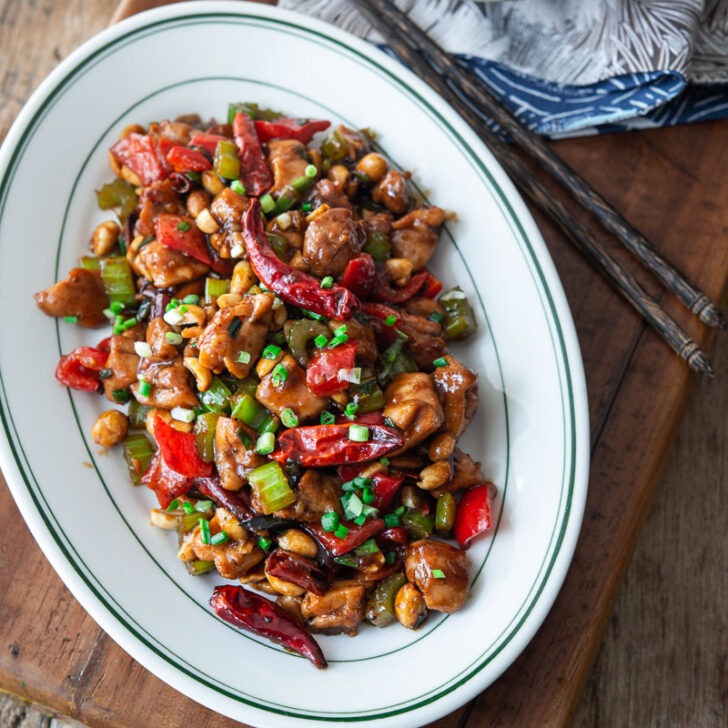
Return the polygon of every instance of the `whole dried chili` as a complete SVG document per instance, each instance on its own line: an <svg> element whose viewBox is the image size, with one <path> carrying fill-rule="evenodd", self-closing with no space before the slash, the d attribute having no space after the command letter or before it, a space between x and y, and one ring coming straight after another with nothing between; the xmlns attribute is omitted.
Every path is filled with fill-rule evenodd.
<svg viewBox="0 0 728 728"><path fill-rule="evenodd" d="M138 176L143 185L147 186L166 178L173 169L167 160L167 155L175 144L172 140L165 137L160 137L132 132L114 144L109 151L119 164L125 166Z"/></svg>
<svg viewBox="0 0 728 728"><path fill-rule="evenodd" d="M231 491L224 488L219 477L196 478L195 483L196 489L203 495L211 500L217 505L224 508L235 516L245 526L245 522L254 517L254 512L250 509L249 504L240 491Z"/></svg>
<svg viewBox="0 0 728 728"><path fill-rule="evenodd" d="M238 147L241 166L241 180L248 194L258 196L269 190L273 183L273 177L264 154L252 119L246 113L236 113L233 123L233 134Z"/></svg>
<svg viewBox="0 0 728 728"><path fill-rule="evenodd" d="M338 536L333 532L325 531L321 525L316 523L310 523L306 525L306 530L312 535L334 556L339 556L349 552L361 545L376 534L384 530L385 522L378 518L370 518L365 521L363 525L359 526L349 521L344 522L347 532L343 538Z"/></svg>
<svg viewBox="0 0 728 728"><path fill-rule="evenodd" d="M256 119L254 123L260 142L266 142L272 139L294 139L304 144L308 144L317 132L326 130L330 126L331 122L327 120L315 120L288 118L281 117L272 121L260 120Z"/></svg>
<svg viewBox="0 0 728 728"><path fill-rule="evenodd" d="M286 303L300 307L326 317L341 320L349 319L353 312L360 307L359 300L348 289L335 285L328 289L322 289L319 280L315 277L292 268L277 257L266 236L261 216L260 202L256 199L252 199L242 218L242 233L249 260L257 276L266 287L278 295Z"/></svg>
<svg viewBox="0 0 728 728"><path fill-rule="evenodd" d="M330 424L295 427L284 431L278 438L279 449L270 456L281 462L292 460L298 462L304 467L326 467L377 459L394 449L402 446L403 438L397 430L383 425L368 425L368 439L363 442L350 439L351 424Z"/></svg>
<svg viewBox="0 0 728 728"><path fill-rule="evenodd" d="M158 450L152 457L149 466L143 475L140 482L155 492L161 508L166 508L176 498L190 490L194 482L193 478L180 474L167 465L161 454Z"/></svg>
<svg viewBox="0 0 728 728"><path fill-rule="evenodd" d="M291 615L278 605L261 596L246 590L240 586L226 585L215 587L213 594L209 601L210 606L219 617L232 625L266 638L308 659L318 668L325 668L327 663L319 645L308 631L295 621Z"/></svg>
<svg viewBox="0 0 728 728"><path fill-rule="evenodd" d="M386 276L382 275L378 283L373 292L373 298L377 301L388 303L400 304L406 302L417 294L423 287L427 283L429 275L428 271L424 270L410 277L410 281L400 288L395 288L391 286Z"/></svg>
<svg viewBox="0 0 728 728"><path fill-rule="evenodd" d="M324 595L329 587L329 582L325 574L314 562L299 554L283 550L279 548L271 552L266 561L266 573L282 580L296 585L319 596Z"/></svg>

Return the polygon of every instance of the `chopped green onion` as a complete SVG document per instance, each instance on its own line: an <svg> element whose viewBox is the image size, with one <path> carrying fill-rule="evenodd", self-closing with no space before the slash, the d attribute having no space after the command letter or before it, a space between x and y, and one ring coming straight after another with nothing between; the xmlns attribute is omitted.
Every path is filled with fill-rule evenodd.
<svg viewBox="0 0 728 728"><path fill-rule="evenodd" d="M443 321L444 317L441 313L437 311L433 311L427 318L432 321L436 323L440 323Z"/></svg>
<svg viewBox="0 0 728 728"><path fill-rule="evenodd" d="M365 518L374 517L378 515L378 510L372 506L365 503L362 510L362 514Z"/></svg>
<svg viewBox="0 0 728 728"><path fill-rule="evenodd" d="M170 299L170 300L165 307L165 312L167 312L180 306L180 302L175 298Z"/></svg>
<svg viewBox="0 0 728 728"><path fill-rule="evenodd" d="M134 349L136 353L139 357L146 358L150 358L152 355L152 351L151 347L147 342L141 341L135 341L134 344Z"/></svg>
<svg viewBox="0 0 728 728"><path fill-rule="evenodd" d="M257 431L261 432L264 424L268 421L269 415L266 409L250 394L246 392L241 395L238 393L235 397L237 401L232 409L231 416L236 419L240 420Z"/></svg>
<svg viewBox="0 0 728 728"><path fill-rule="evenodd" d="M263 455L269 455L275 448L275 435L271 432L265 432L258 437L256 444L256 453Z"/></svg>
<svg viewBox="0 0 728 728"><path fill-rule="evenodd" d="M436 359L432 362L433 366L438 367L444 367L448 365L447 359L445 357L441 357Z"/></svg>
<svg viewBox="0 0 728 728"><path fill-rule="evenodd" d="M328 342L328 338L322 334L317 336L313 339L314 343L317 348L324 348Z"/></svg>
<svg viewBox="0 0 728 728"><path fill-rule="evenodd" d="M390 528L395 527L400 525L400 519L398 515L394 513L386 514L384 516L385 527Z"/></svg>
<svg viewBox="0 0 728 728"><path fill-rule="evenodd" d="M383 457L379 459L380 464L384 466L384 467L388 467L390 463L389 459L387 457Z"/></svg>
<svg viewBox="0 0 728 728"><path fill-rule="evenodd" d="M141 397L147 398L151 393L151 385L148 381L141 377L139 377L139 393Z"/></svg>
<svg viewBox="0 0 728 728"><path fill-rule="evenodd" d="M446 576L443 570L439 569L433 569L431 572L432 577L438 579L444 579L447 577Z"/></svg>
<svg viewBox="0 0 728 728"><path fill-rule="evenodd" d="M305 176L311 179L315 178L318 173L316 166L312 164L308 164L304 171Z"/></svg>
<svg viewBox="0 0 728 728"><path fill-rule="evenodd" d="M201 540L203 544L210 545L211 541L211 537L209 524L207 520L203 518L200 518L199 521Z"/></svg>
<svg viewBox="0 0 728 728"><path fill-rule="evenodd" d="M298 418L291 408L285 408L281 413L280 418L283 425L290 428L295 427L298 423Z"/></svg>
<svg viewBox="0 0 728 728"><path fill-rule="evenodd" d="M312 208L312 207L311 203L307 202L305 202L301 204L301 210L304 212L310 212Z"/></svg>
<svg viewBox="0 0 728 728"><path fill-rule="evenodd" d="M352 520L358 517L362 514L363 502L355 492L347 492L340 498L345 518L348 520Z"/></svg>
<svg viewBox="0 0 728 728"><path fill-rule="evenodd" d="M320 416L320 423L323 425L333 424L335 421L335 415L327 411L323 411Z"/></svg>
<svg viewBox="0 0 728 728"><path fill-rule="evenodd" d="M194 421L196 415L194 410L188 408L178 407L174 407L170 412L172 418L178 421L189 423Z"/></svg>
<svg viewBox="0 0 728 728"><path fill-rule="evenodd" d="M334 284L334 280L332 276L325 276L321 281L320 287L323 289L331 289Z"/></svg>
<svg viewBox="0 0 728 728"><path fill-rule="evenodd" d="M337 336L343 336L347 334L347 326L346 324L342 324L334 330L334 335Z"/></svg>
<svg viewBox="0 0 728 728"><path fill-rule="evenodd" d="M345 492L352 492L357 491L358 487L353 480L346 482L342 484L342 490Z"/></svg>
<svg viewBox="0 0 728 728"><path fill-rule="evenodd" d="M358 384L361 382L361 367L355 367L350 369L344 368L339 369L337 373L337 378L339 382L348 382Z"/></svg>
<svg viewBox="0 0 728 728"><path fill-rule="evenodd" d="M362 514L353 520L353 522L358 526L363 526L366 520L366 516Z"/></svg>
<svg viewBox="0 0 728 728"><path fill-rule="evenodd" d="M239 332L242 327L242 320L238 317L234 317L227 326L227 330L231 338L235 338Z"/></svg>
<svg viewBox="0 0 728 728"><path fill-rule="evenodd" d="M361 498L364 504L371 505L376 499L375 493L374 493L373 489L369 488L363 488Z"/></svg>
<svg viewBox="0 0 728 728"><path fill-rule="evenodd" d="M78 316L69 315L68 316L64 316L64 321L68 323L72 323L74 324L78 323Z"/></svg>
<svg viewBox="0 0 728 728"><path fill-rule="evenodd" d="M281 347L274 345L267 345L263 350L261 355L264 359L273 360L277 358L281 352Z"/></svg>
<svg viewBox="0 0 728 728"><path fill-rule="evenodd" d="M373 479L361 476L356 476L353 481L357 488L368 488L372 487L374 482Z"/></svg>
<svg viewBox="0 0 728 728"><path fill-rule="evenodd" d="M346 405L344 414L347 418L352 419L354 418L359 408L358 404L351 402Z"/></svg>
<svg viewBox="0 0 728 728"><path fill-rule="evenodd" d="M370 538L365 541L359 546L356 548L355 553L359 556L367 555L370 554L379 553L380 549L378 545L374 539Z"/></svg>
<svg viewBox="0 0 728 728"><path fill-rule="evenodd" d="M179 503L178 499L174 499L167 507L165 510L169 512L177 510L179 507Z"/></svg>
<svg viewBox="0 0 728 728"><path fill-rule="evenodd" d="M387 565L393 565L397 557L396 553L392 551L389 551L385 553L385 561Z"/></svg>
<svg viewBox="0 0 728 728"><path fill-rule="evenodd" d="M165 333L165 341L169 344L175 346L181 344L184 340L180 333L169 331Z"/></svg>
<svg viewBox="0 0 728 728"><path fill-rule="evenodd" d="M242 195L246 195L246 189L242 182L238 179L236 179L231 182L230 188L238 194Z"/></svg>
<svg viewBox="0 0 728 728"><path fill-rule="evenodd" d="M274 460L252 470L248 474L248 480L260 505L261 511L265 516L290 505L296 501L297 496L290 488L285 475L279 463Z"/></svg>
<svg viewBox="0 0 728 728"><path fill-rule="evenodd" d="M195 294L189 294L184 297L182 302L185 304L194 305L198 305L200 301L200 297Z"/></svg>
<svg viewBox="0 0 728 728"><path fill-rule="evenodd" d="M112 391L112 397L116 402L121 403L125 403L129 401L130 395L129 391L126 389L116 389Z"/></svg>
<svg viewBox="0 0 728 728"><path fill-rule="evenodd" d="M331 349L336 347L346 342L349 338L347 334L341 334L343 335L338 335L331 339L327 347Z"/></svg>
<svg viewBox="0 0 728 728"><path fill-rule="evenodd" d="M210 543L212 545L221 545L229 540L228 534L223 530L211 536Z"/></svg>
<svg viewBox="0 0 728 728"><path fill-rule="evenodd" d="M286 381L288 377L288 371L284 365L279 362L274 368L272 374L272 381L273 385L277 387L282 385Z"/></svg>
<svg viewBox="0 0 728 728"><path fill-rule="evenodd" d="M326 321L325 317L322 315L306 309L301 309L303 315L311 319L318 321Z"/></svg>
<svg viewBox="0 0 728 728"><path fill-rule="evenodd" d="M276 204L275 199L268 193L266 193L260 197L259 202L262 210L266 215L270 212L275 208Z"/></svg>
<svg viewBox="0 0 728 728"><path fill-rule="evenodd" d="M337 513L332 511L324 513L321 517L321 526L325 532L331 532L335 530L339 525L339 517Z"/></svg>
<svg viewBox="0 0 728 728"><path fill-rule="evenodd" d="M182 507L185 513L189 515L190 515L194 512L194 508L192 504L188 502L182 502Z"/></svg>
<svg viewBox="0 0 728 728"><path fill-rule="evenodd" d="M356 442L367 442L369 439L369 429L368 427L355 424L351 424L349 428L348 434L349 440Z"/></svg>
<svg viewBox="0 0 728 728"><path fill-rule="evenodd" d="M346 538L350 530L345 526L340 523L334 528L334 534L337 538L342 539Z"/></svg>
<svg viewBox="0 0 728 728"><path fill-rule="evenodd" d="M258 540L258 546L264 551L268 551L272 547L273 543L271 539L261 536Z"/></svg>
<svg viewBox="0 0 728 728"><path fill-rule="evenodd" d="M190 230L191 229L191 225L187 221L183 220L176 225L176 229L181 232L186 232Z"/></svg>
<svg viewBox="0 0 728 728"><path fill-rule="evenodd" d="M112 312L116 315L120 314L124 308L124 304L119 301L112 301L109 307Z"/></svg>
<svg viewBox="0 0 728 728"><path fill-rule="evenodd" d="M244 364L250 363L251 359L251 354L246 351L240 351L237 358L237 362Z"/></svg>
<svg viewBox="0 0 728 728"><path fill-rule="evenodd" d="M204 512L208 511L212 509L214 505L211 500L201 500L196 502L194 506L194 510L198 512Z"/></svg>
<svg viewBox="0 0 728 728"><path fill-rule="evenodd" d="M389 314L385 319L384 321L385 325L389 326L393 326L397 321L398 317L394 314Z"/></svg>
<svg viewBox="0 0 728 728"><path fill-rule="evenodd" d="M168 311L163 315L163 320L170 325L174 326L179 324L183 322L184 316L179 310L175 308Z"/></svg>

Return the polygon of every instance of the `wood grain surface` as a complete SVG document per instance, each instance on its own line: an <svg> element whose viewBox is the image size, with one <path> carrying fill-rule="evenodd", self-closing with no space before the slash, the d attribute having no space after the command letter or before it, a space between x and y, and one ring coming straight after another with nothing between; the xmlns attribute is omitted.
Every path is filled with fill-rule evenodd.
<svg viewBox="0 0 728 728"><path fill-rule="evenodd" d="M489 726L717 726L726 725L726 479L726 387L728 364L725 340L716 356L717 380L700 382L701 405L690 418L623 590L612 608L658 484L694 380L684 366L553 229L538 219L560 273L576 322L588 377L593 458L586 516L574 561L553 610L531 644L506 674L472 703L432 725L438 728ZM235 724L178 695L127 656L88 617L53 572L24 525L4 484L0 484L0 556L0 688L92 726L148 728L197 724L228 728ZM728 287L728 177L728 123L718 123L558 142L554 148L710 295L725 304ZM109 22L118 6L113 0L0 0L0 138L34 87L60 59ZM710 349L710 334L671 300L665 304L700 344ZM652 293L660 289L647 277L639 276Z"/></svg>

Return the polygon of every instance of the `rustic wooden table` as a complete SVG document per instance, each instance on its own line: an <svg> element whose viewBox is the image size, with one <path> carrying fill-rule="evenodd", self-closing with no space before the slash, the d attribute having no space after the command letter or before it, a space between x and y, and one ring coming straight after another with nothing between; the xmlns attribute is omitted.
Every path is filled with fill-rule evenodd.
<svg viewBox="0 0 728 728"><path fill-rule="evenodd" d="M562 278L579 333L589 385L593 459L586 515L574 562L556 604L533 642L505 675L468 706L433 724L436 728L490 726L722 726L728 723L725 664L728 651L725 506L727 492L728 346L725 335L715 356L716 381L700 381L697 401L691 409L631 567L626 570L657 488L695 378L552 228L538 219ZM227 728L234 724L177 694L143 669L111 641L82 610L46 562L21 519L4 483L0 483L0 556L0 690L94 726L154 728L199 723ZM715 299L725 303L728 290L728 121L694 126L558 142L555 148ZM112 19L117 0L0 0L0 140L35 85L59 60ZM0 698L0 725L48 726L50 719L25 709L11 696ZM710 348L712 336L670 301L664 303L703 347ZM151 3L133 0L124 9Z"/></svg>

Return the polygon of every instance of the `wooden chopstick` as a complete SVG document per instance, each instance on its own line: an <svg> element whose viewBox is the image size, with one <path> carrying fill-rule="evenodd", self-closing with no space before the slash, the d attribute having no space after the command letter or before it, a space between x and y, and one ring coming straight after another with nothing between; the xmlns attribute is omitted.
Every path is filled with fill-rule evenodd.
<svg viewBox="0 0 728 728"><path fill-rule="evenodd" d="M368 2L357 0L356 4L363 10L368 5L379 14L379 21L398 30L409 47L423 54L434 70L441 74L453 84L453 90L478 109L509 134L513 141L541 166L583 207L587 210L660 280L680 301L706 324L719 329L726 329L726 322L719 308L710 301L707 296L667 259L638 231L597 192L593 189L537 135L523 124L466 69L460 65L389 0L372 0Z"/></svg>
<svg viewBox="0 0 728 728"><path fill-rule="evenodd" d="M626 299L661 336L676 353L696 372L710 376L714 375L710 361L683 329L649 295L627 270L592 238L587 228L573 217L567 207L546 189L527 166L497 134L486 125L470 104L464 102L408 41L410 35L403 31L400 23L393 23L373 6L382 3L353 0L385 38L392 49L413 71L442 95L463 117L491 150L522 191L547 215L555 222L569 240L595 263L596 267L609 279Z"/></svg>

